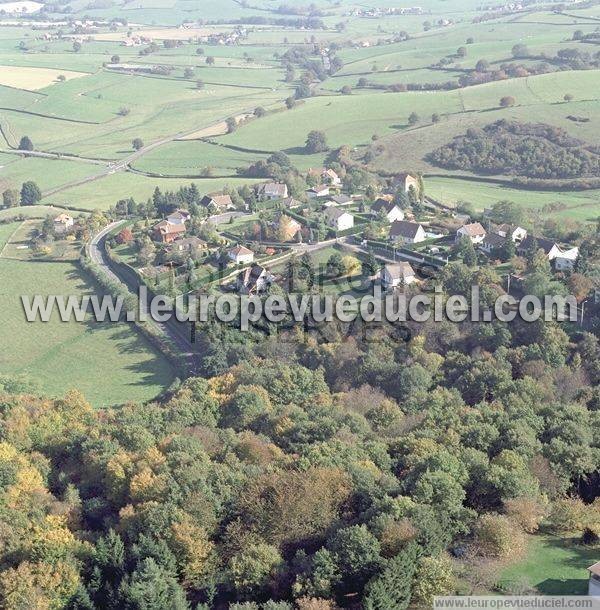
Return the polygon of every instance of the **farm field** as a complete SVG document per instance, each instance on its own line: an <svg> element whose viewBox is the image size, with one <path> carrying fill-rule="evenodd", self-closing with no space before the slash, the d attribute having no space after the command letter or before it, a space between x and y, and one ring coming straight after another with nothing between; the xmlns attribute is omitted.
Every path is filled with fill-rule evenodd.
<svg viewBox="0 0 600 610"><path fill-rule="evenodd" d="M175 377L168 362L153 350L150 346L136 331L125 324L99 323L89 320L84 323L60 321L56 315L47 323L29 323L25 320L20 299L21 295L48 294L79 295L91 294L93 289L76 264L68 262L39 262L9 259L0 255L0 276L12 278L0 296L0 323L2 327L5 347L0 358L0 369L3 373L24 375L39 384L40 390L48 395L59 396L73 388L79 389L94 406L101 407L130 400L149 400L164 390ZM14 223L0 226L0 244L6 241L19 225Z"/></svg>
<svg viewBox="0 0 600 610"><path fill-rule="evenodd" d="M506 186L448 177L428 177L427 182L427 191L430 196L437 200L453 205L463 202L470 203L475 209L480 211L502 200L513 201L524 208L534 211L538 209L543 216L593 222L600 212L600 190L565 192L539 191L511 188ZM555 211L542 211L542 207L555 204L561 206Z"/></svg>
<svg viewBox="0 0 600 610"><path fill-rule="evenodd" d="M84 72L75 72L64 70L55 70L47 68L26 67L4 66L0 66L0 85L29 90L39 90L58 82L58 77L60 76L67 80L84 76Z"/></svg>
<svg viewBox="0 0 600 610"><path fill-rule="evenodd" d="M72 187L53 195L48 196L42 200L42 204L59 206L66 205L89 211L96 209L106 210L120 199L132 197L140 203L150 198L157 185L162 191L176 191L180 186L188 185L193 180L181 178L170 179L149 177L128 172L122 172L106 176L96 181L81 185ZM257 182L252 180L239 178L209 178L195 181L202 192L211 192L221 189L226 184L233 186L240 186Z"/></svg>

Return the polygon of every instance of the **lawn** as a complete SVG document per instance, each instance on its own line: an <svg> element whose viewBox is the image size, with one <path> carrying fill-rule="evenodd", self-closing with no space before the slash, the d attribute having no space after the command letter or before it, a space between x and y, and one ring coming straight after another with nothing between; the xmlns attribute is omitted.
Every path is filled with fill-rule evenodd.
<svg viewBox="0 0 600 610"><path fill-rule="evenodd" d="M513 582L525 582L545 595L587 595L588 573L586 569L598 560L600 553L599 548L590 548L577 544L575 539L562 538L546 535L538 535L530 537L527 555L524 559L513 564L503 571L500 578L500 584L507 585Z"/></svg>
<svg viewBox="0 0 600 610"><path fill-rule="evenodd" d="M42 393L59 397L71 388L80 389L94 406L103 407L128 401L143 401L151 399L168 387L174 379L174 373L167 360L159 354L131 327L126 324L98 323L90 319L81 324L75 321L61 322L56 315L47 323L26 321L20 299L21 295L41 294L76 295L91 294L93 290L87 278L73 262L41 262L14 260L0 257L0 276L11 278L0 295L0 326L3 330L3 349L0 355L0 372L7 374L24 374L38 383ZM19 225L13 224L0 225L0 244L7 239Z"/></svg>

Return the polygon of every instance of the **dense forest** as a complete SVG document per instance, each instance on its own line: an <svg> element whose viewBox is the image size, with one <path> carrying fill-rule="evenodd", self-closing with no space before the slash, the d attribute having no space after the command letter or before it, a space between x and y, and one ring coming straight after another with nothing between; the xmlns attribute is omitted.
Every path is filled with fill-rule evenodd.
<svg viewBox="0 0 600 610"><path fill-rule="evenodd" d="M600 452L600 341L595 334L553 323L410 323L401 341L393 328L355 329L350 336L331 326L309 335L297 328L273 337L216 325L202 329L204 377L190 378L159 401L94 411L75 390L60 400L29 395L25 380L0 378L0 502L0 598L3 609L201 610L210 608L330 610L340 607L386 610L428 605L433 594L473 592L494 584L484 566L498 558L519 556L528 533L535 532L543 519L550 530L578 532L583 542L597 541L600 530L598 471ZM446 292L466 291L474 283L481 285L481 300L489 303L501 289L495 271L452 263L439 278Z"/></svg>
<svg viewBox="0 0 600 610"><path fill-rule="evenodd" d="M447 169L471 171L479 174L508 175L540 179L575 179L600 177L600 157L597 149L577 139L571 137L563 129L543 124L520 123L515 121L500 120L481 129L469 129L465 135L458 137L430 154L428 160L436 165Z"/></svg>

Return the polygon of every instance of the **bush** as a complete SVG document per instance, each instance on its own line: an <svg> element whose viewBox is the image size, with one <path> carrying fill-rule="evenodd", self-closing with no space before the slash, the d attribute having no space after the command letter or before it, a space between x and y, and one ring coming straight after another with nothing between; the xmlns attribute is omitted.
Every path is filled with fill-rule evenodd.
<svg viewBox="0 0 600 610"><path fill-rule="evenodd" d="M517 498L505 501L504 506L505 514L521 527L525 532L530 533L537 531L541 522L546 514L546 508L539 500L532 498L524 498Z"/></svg>
<svg viewBox="0 0 600 610"><path fill-rule="evenodd" d="M517 557L523 553L525 549L525 537L519 526L506 516L494 514L485 514L480 516L475 525L474 530L474 544L477 554L488 557L502 558Z"/></svg>

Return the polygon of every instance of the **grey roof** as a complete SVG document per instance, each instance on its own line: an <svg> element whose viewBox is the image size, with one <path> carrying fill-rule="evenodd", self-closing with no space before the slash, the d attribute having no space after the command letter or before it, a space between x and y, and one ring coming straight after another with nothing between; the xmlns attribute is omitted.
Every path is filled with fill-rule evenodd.
<svg viewBox="0 0 600 610"><path fill-rule="evenodd" d="M508 239L496 233L490 233L486 235L482 243L488 244L492 248L497 248L503 246Z"/></svg>
<svg viewBox="0 0 600 610"><path fill-rule="evenodd" d="M347 214L351 214L345 210L334 207L328 207L324 212L324 214L328 220L335 220L339 219L342 215Z"/></svg>
<svg viewBox="0 0 600 610"><path fill-rule="evenodd" d="M293 198L294 197L288 197L284 199L283 198L282 205L285 207L289 208L300 207L302 204L302 202Z"/></svg>
<svg viewBox="0 0 600 610"><path fill-rule="evenodd" d="M265 183L258 186L258 192L266 195L270 195L282 197L282 198L286 196L287 192L287 187L285 183L278 183L272 182L270 183Z"/></svg>
<svg viewBox="0 0 600 610"><path fill-rule="evenodd" d="M396 237L413 238L416 236L418 229L422 226L418 223L403 220L401 221L394 221L391 225L389 233L390 237Z"/></svg>
<svg viewBox="0 0 600 610"><path fill-rule="evenodd" d="M350 196L343 194L339 194L341 195L336 195L331 197L331 200L340 205L352 202L353 200Z"/></svg>

